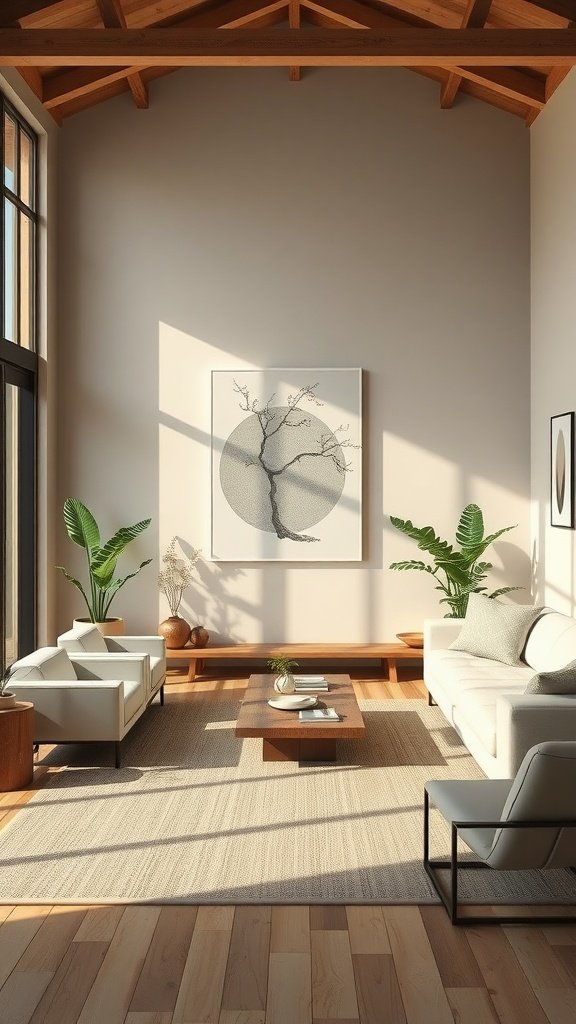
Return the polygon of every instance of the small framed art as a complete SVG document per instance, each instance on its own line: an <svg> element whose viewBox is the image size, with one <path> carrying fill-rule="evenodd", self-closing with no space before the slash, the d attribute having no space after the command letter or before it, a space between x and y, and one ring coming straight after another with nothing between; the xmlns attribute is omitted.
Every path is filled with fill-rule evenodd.
<svg viewBox="0 0 576 1024"><path fill-rule="evenodd" d="M551 517L551 526L574 529L574 412L571 412L551 417L550 495Z"/></svg>

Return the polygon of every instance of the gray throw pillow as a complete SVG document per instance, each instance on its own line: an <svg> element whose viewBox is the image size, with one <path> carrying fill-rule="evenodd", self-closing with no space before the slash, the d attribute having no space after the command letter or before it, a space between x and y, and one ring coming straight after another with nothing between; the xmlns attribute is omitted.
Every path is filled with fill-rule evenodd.
<svg viewBox="0 0 576 1024"><path fill-rule="evenodd" d="M509 665L519 664L519 659L530 627L541 611L541 607L506 604L481 594L471 593L469 597L468 609L461 632L455 641L450 645L451 649L465 651L476 656L500 661Z"/></svg>
<svg viewBox="0 0 576 1024"><path fill-rule="evenodd" d="M576 659L561 669L553 671L544 672L540 672L534 675L529 681L526 688L525 693L530 694L560 694L569 695L576 694Z"/></svg>

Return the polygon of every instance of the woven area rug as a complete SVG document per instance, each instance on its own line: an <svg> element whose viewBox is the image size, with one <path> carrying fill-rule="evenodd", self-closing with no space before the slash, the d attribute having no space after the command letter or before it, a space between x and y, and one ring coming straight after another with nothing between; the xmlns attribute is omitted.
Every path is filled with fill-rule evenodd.
<svg viewBox="0 0 576 1024"><path fill-rule="evenodd" d="M164 707L152 706L125 740L122 770L110 768L111 750L105 746L59 748L52 757L70 765L33 798L0 834L0 901L89 902L131 901L210 903L429 903L437 900L422 867L422 790L429 778L482 778L482 773L439 711L417 700L360 702L368 731L364 741L342 741L338 764L306 766L290 763L262 763L260 740L234 738L238 701L168 701ZM494 897L512 902L572 900L574 879L565 872L507 874L487 871L466 872L470 901L492 902ZM434 853L447 850L447 832L440 818L434 819Z"/></svg>

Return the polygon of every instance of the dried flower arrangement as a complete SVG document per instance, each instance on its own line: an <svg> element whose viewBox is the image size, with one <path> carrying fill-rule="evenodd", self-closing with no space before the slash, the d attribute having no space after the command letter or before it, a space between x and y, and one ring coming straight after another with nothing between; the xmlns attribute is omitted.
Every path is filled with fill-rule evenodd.
<svg viewBox="0 0 576 1024"><path fill-rule="evenodd" d="M158 576L158 585L161 592L166 596L172 617L177 616L182 599L184 590L189 586L193 578L193 571L200 557L200 550L192 549L191 554L187 558L179 557L176 551L177 537L173 537L162 559L164 565Z"/></svg>

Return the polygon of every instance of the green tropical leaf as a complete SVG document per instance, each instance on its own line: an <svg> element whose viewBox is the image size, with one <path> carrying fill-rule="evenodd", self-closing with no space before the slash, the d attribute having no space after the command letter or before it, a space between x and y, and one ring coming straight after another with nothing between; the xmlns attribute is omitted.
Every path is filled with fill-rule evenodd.
<svg viewBox="0 0 576 1024"><path fill-rule="evenodd" d="M82 595L86 603L91 619L92 617L92 611L91 606L83 587L81 583L75 578L62 566L56 566L56 568L60 570L68 581L74 585L79 591Z"/></svg>
<svg viewBox="0 0 576 1024"><path fill-rule="evenodd" d="M392 525L411 538L417 541L418 546L420 550L427 551L435 557L445 557L449 555L453 552L453 548L448 542L444 541L437 537L432 527L417 527L409 520L403 520L397 517L390 516L390 520Z"/></svg>
<svg viewBox="0 0 576 1024"><path fill-rule="evenodd" d="M512 586L508 587L501 587L487 595L491 598L495 598L508 593L524 589L524 588L517 586Z"/></svg>
<svg viewBox="0 0 576 1024"><path fill-rule="evenodd" d="M460 588L467 587L470 583L470 574L468 570L456 561L447 560L443 561L438 560L439 567L444 570L449 579Z"/></svg>
<svg viewBox="0 0 576 1024"><path fill-rule="evenodd" d="M126 546L150 525L152 519L148 518L129 527L124 527L117 531L110 540L93 555L90 568L91 575L101 588L106 589L111 583L118 558Z"/></svg>
<svg viewBox="0 0 576 1024"><path fill-rule="evenodd" d="M504 534L516 528L518 524L513 524L515 525L508 526L499 530L485 538L485 548L492 543Z"/></svg>
<svg viewBox="0 0 576 1024"><path fill-rule="evenodd" d="M395 562L390 564L389 568L402 571L412 569L434 573L434 571L432 567L422 561L416 560L408 560L406 561Z"/></svg>
<svg viewBox="0 0 576 1024"><path fill-rule="evenodd" d="M89 553L100 547L100 535L98 526L92 514L82 502L75 498L67 498L64 503L63 510L64 520L68 535L73 542L82 547Z"/></svg>
<svg viewBox="0 0 576 1024"><path fill-rule="evenodd" d="M104 608L104 618L106 618L112 600L115 595L125 584L129 580L134 577L146 566L151 563L152 559L147 559L134 571L122 579L115 580L111 586L106 591L107 601Z"/></svg>
<svg viewBox="0 0 576 1024"><path fill-rule="evenodd" d="M469 504L463 510L461 514L456 533L456 538L462 550L463 554L467 554L470 549L475 548L482 543L484 535L484 526L483 515L479 507L475 504Z"/></svg>

